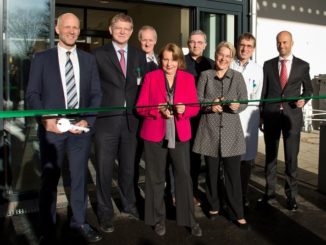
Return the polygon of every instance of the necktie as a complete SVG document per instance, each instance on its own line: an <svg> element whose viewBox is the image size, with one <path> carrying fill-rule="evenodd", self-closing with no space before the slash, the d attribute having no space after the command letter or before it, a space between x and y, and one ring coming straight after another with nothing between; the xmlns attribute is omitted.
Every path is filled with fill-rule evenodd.
<svg viewBox="0 0 326 245"><path fill-rule="evenodd" d="M286 62L289 60L282 60L280 61L281 63L281 67L280 76L281 86L283 90L287 82L287 73Z"/></svg>
<svg viewBox="0 0 326 245"><path fill-rule="evenodd" d="M76 84L74 76L73 65L71 60L70 57L71 52L69 51L67 52L66 53L67 59L65 67L65 77L66 85L67 101L67 105L68 109L72 109L76 108L78 104L77 91Z"/></svg>
<svg viewBox="0 0 326 245"><path fill-rule="evenodd" d="M125 60L124 51L125 50L121 49L118 51L121 57L120 58L120 65L124 75L126 78L126 64Z"/></svg>

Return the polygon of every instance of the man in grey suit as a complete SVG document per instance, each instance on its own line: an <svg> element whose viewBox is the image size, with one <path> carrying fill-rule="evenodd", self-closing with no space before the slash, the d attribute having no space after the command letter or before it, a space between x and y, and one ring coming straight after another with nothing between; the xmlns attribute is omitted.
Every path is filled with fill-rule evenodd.
<svg viewBox="0 0 326 245"><path fill-rule="evenodd" d="M72 129L64 133L60 129L58 120L63 117L50 118L45 116L39 119L38 135L40 142L41 171L42 169L39 206L40 212L41 237L40 244L55 244L57 188L65 153L67 153L69 162L70 182L70 204L72 211L70 226L76 230L89 242L95 242L101 240L102 236L86 222L87 198L87 167L91 145L92 128L96 117L89 115L80 115L75 118L75 126L90 127L90 132L83 133L80 129ZM31 109L62 109L95 108L99 107L101 98L100 82L95 59L92 55L76 48L76 44L80 31L80 20L73 14L67 13L60 16L57 21L56 29L59 39L57 47L36 54L32 62L26 96L27 103Z"/></svg>
<svg viewBox="0 0 326 245"><path fill-rule="evenodd" d="M123 211L138 219L139 215L136 206L136 201L134 189L134 176L139 118L134 109L130 110L135 104L141 86L142 78L147 69L146 58L145 53L127 43L133 31L133 21L131 17L122 13L113 17L109 27L109 31L112 36L112 42L97 49L93 52L96 58L99 70L103 95L101 105L103 107L119 107L109 112L99 113L96 121L95 146L97 165L97 188L96 188L98 207L97 213L101 229L105 232L113 232L114 229L112 221L114 213L111 197L113 169L115 163L115 159L118 159L118 181L121 200Z"/></svg>
<svg viewBox="0 0 326 245"><path fill-rule="evenodd" d="M275 191L277 179L277 170L276 166L278 149L280 137L282 132L284 145L285 161L285 192L287 199L287 208L292 211L299 209L295 198L297 194L297 182L296 178L298 161L297 159L299 151L300 137L300 132L303 125L303 121L302 108L308 100L300 99L296 101L292 101L272 103L267 102L263 103L261 111L266 149L266 160L265 165L266 184L265 195L257 201L264 204L275 202ZM282 31L276 36L277 49L279 53L279 57L274 58L265 62L263 67L264 75L264 81L262 95L262 99L300 97L312 95L312 87L309 72L309 64L302 60L293 56L292 51L293 43L292 34L287 31Z"/></svg>

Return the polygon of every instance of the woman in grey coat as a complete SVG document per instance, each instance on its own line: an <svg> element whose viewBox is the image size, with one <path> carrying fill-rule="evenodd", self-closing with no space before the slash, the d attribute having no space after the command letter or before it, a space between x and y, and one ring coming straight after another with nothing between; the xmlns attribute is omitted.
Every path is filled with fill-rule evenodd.
<svg viewBox="0 0 326 245"><path fill-rule="evenodd" d="M237 225L242 228L249 228L243 214L242 197L240 170L240 156L245 153L245 141L239 116L239 112L243 111L247 105L238 103L220 104L207 105L205 102L219 102L225 100L247 100L247 89L243 77L240 73L229 68L229 66L235 54L235 47L230 43L226 42L222 42L216 47L215 58L216 69L202 72L198 82L197 89L198 99L202 102L203 112L201 117L194 144L193 151L204 155L207 168L207 178L206 176L207 189L206 193L211 208L209 213L212 219L216 218L220 209L220 199L221 195L220 190L223 189L225 194L224 200L228 207L228 214L230 219ZM224 188L221 188L219 179L221 169L224 170ZM223 168L219 167L223 164Z"/></svg>

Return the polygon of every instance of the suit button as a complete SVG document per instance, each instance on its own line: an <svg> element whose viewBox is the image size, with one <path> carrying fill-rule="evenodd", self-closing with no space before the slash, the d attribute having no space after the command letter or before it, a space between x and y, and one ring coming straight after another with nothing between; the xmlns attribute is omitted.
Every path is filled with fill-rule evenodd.
<svg viewBox="0 0 326 245"><path fill-rule="evenodd" d="M225 126L221 125L220 124L220 128L223 128Z"/></svg>

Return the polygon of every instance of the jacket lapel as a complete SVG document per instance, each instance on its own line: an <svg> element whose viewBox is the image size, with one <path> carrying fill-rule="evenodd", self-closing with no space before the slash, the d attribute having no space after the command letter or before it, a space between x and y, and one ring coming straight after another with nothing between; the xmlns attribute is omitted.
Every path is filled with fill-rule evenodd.
<svg viewBox="0 0 326 245"><path fill-rule="evenodd" d="M123 71L122 71L118 57L113 45L112 42L107 46L108 56L109 58L116 67L121 73L123 76ZM129 62L129 59L127 59L128 61L126 62ZM128 70L128 66L127 64L127 68Z"/></svg>
<svg viewBox="0 0 326 245"><path fill-rule="evenodd" d="M159 85L159 89L162 95L166 100L167 98L166 83L165 79L165 75L163 71L163 70L160 69L159 72L162 73L158 76L157 77L157 82L156 80L158 87Z"/></svg>
<svg viewBox="0 0 326 245"><path fill-rule="evenodd" d="M277 58L279 57L275 58L273 63L272 66L274 67L272 67L274 74L276 86L278 86L280 90L282 90L279 71L278 64L278 62L279 58Z"/></svg>
<svg viewBox="0 0 326 245"><path fill-rule="evenodd" d="M53 60L55 65L54 65L53 69L54 67L53 73L53 77L55 77L54 81L57 81L59 83L58 86L61 90L62 96L64 96L63 82L61 76L59 63L58 50L56 46L55 48L53 48L52 56L51 60Z"/></svg>
<svg viewBox="0 0 326 245"><path fill-rule="evenodd" d="M296 65L297 60L296 57L293 56L293 60L292 61L290 73L288 79L287 84L292 81L292 79L294 75L294 68Z"/></svg>

